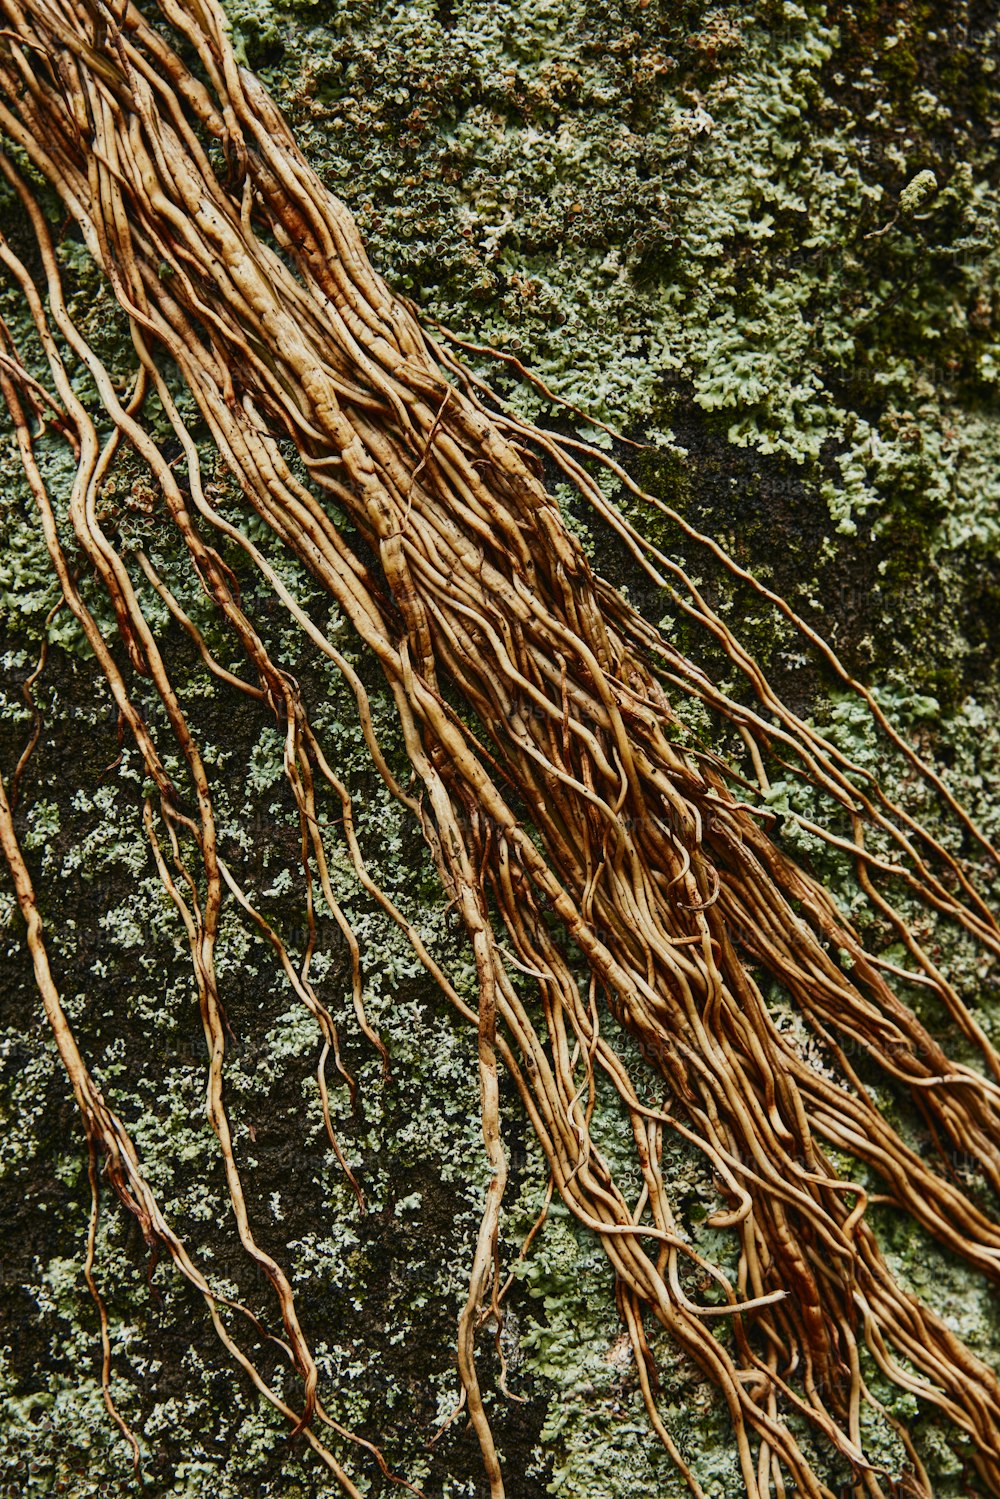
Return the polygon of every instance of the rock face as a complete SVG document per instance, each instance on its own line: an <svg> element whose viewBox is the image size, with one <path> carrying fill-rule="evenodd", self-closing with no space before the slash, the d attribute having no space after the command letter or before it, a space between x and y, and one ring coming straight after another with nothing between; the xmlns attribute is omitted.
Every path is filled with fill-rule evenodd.
<svg viewBox="0 0 1000 1499"><path fill-rule="evenodd" d="M730 548L816 624L987 825L996 826L998 674L990 624L1000 602L1000 451L996 128L1000 32L989 6L892 4L528 3L289 5L234 0L226 7L246 60L279 98L306 152L356 214L380 270L462 338L509 356L465 355L522 412L566 429L593 430L519 377L520 362L569 403L653 447L616 450L636 476ZM483 1493L478 1448L459 1417L428 1447L458 1395L452 1348L486 1177L479 1132L474 1039L430 989L405 942L338 857L335 890L363 939L366 1004L393 1058L390 1079L352 1019L349 956L333 922L322 923L312 969L341 1028L344 1060L360 1091L330 1094L337 1135L368 1201L365 1216L326 1145L316 1087L317 1033L258 938L230 913L218 962L232 1028L225 1086L260 1242L289 1268L337 1418L379 1440L390 1464L435 1499ZM142 775L80 638L57 601L9 431L0 429L1 766L8 778L33 728L21 687L51 642L34 694L42 732L22 780L17 821L36 879L63 998L98 1081L132 1131L163 1204L223 1290L273 1322L274 1309L239 1248L204 1107L204 1048L184 936L163 896L141 827ZM81 1276L91 1195L76 1111L44 1028L7 883L2 883L0 1222L0 1476L11 1494L130 1494L130 1453L103 1409L97 1317ZM542 1157L510 1089L504 1110L512 1168L503 1239L515 1276L501 1342L512 1400L500 1393L500 1363L485 1331L479 1357L512 1495L601 1499L686 1491L649 1431L602 1250L557 1208L523 1262L516 1256L546 1194ZM315 1465L228 1366L196 1298L149 1257L132 1223L108 1201L99 1220L96 1275L110 1315L114 1397L139 1434L152 1493L241 1498L325 1493ZM150 603L217 782L223 845L297 954L305 948L296 817L282 775L282 736L268 716L210 679L189 640ZM244 593L276 658L292 662L329 758L349 783L370 868L471 996L475 977L419 834L372 771L349 694L248 581ZM853 699L836 690L786 626L685 543L684 560L790 700L899 794L905 781ZM987 1288L898 1216L871 1209L893 1269L994 1364L1000 1356L1000 1322ZM101 494L106 524L127 545L143 547L221 657L230 649L129 454L121 454ZM668 1425L708 1495L741 1490L725 1413L662 1339L654 1341ZM74 312L113 370L127 377L131 356L113 298L77 241L59 245ZM955 1434L875 1378L872 1388L911 1425L938 1495L972 1494ZM665 1168L681 1223L710 1258L709 1187L695 1158L676 1148ZM600 569L657 622L668 607L613 542L566 505ZM995 977L944 930L943 958L988 1027L1000 1024ZM404 760L376 668L344 630L343 645L370 689L380 737ZM856 892L851 869L791 829L785 834L847 906ZM283 558L289 587L327 622L328 605L302 570ZM902 1452L889 1424L866 1439L891 1473L901 1472ZM879 1100L918 1145L921 1120L882 1083ZM807 787L773 783L773 809L812 811ZM0 283L0 315L30 345L15 289ZM674 638L710 672L722 667L678 618ZM615 1160L617 1116L599 1095L596 1131ZM350 1460L373 1495L390 1489L364 1454ZM54 443L46 475L57 498L69 479ZM1 198L4 233L28 243L13 202ZM810 1044L777 988L769 997L790 1033ZM676 554L682 543L663 522L659 544ZM235 504L219 471L218 504Z"/></svg>

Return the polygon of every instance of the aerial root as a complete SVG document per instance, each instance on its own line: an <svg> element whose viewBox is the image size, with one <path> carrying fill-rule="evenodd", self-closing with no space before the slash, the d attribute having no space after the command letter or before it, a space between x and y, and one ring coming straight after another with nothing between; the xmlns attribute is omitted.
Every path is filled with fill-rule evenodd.
<svg viewBox="0 0 1000 1499"><path fill-rule="evenodd" d="M159 874L187 933L209 1057L208 1105L241 1243L274 1288L303 1399L291 1418L349 1494L357 1491L319 1442L317 1374L284 1270L258 1247L249 1221L222 1091L228 1024L214 964L221 912L228 899L263 936L322 1038L318 1080L328 1138L362 1209L365 1201L332 1131L324 1068L331 1054L353 1095L332 1018L310 977L321 899L350 950L353 1016L388 1073L389 1056L364 1007L363 952L333 888L321 801L333 797L357 882L406 935L430 975L477 1034L482 1133L491 1173L457 1340L463 1394L495 1499L505 1486L475 1362L476 1329L504 1312L498 1229L507 1168L500 1121L500 1068L508 1075L539 1139L554 1191L605 1246L651 1424L696 1495L701 1490L660 1416L643 1317L653 1316L726 1401L747 1496L829 1493L786 1415L792 1410L850 1466L860 1491L879 1499L884 1479L864 1451L862 1410L881 1408L863 1378L862 1351L892 1383L941 1411L968 1439L985 1489L1000 1496L1000 1389L995 1375L889 1273L866 1217L870 1196L836 1173L820 1142L856 1157L928 1232L987 1276L1000 1280L1000 1225L959 1182L914 1153L880 1112L850 1059L857 1047L912 1096L944 1163L959 1149L1000 1187L1000 1056L903 909L913 901L992 958L1000 954L1000 930L966 863L832 742L782 703L757 663L679 565L606 500L588 465L599 463L782 614L867 708L883 737L988 859L998 859L987 837L802 618L598 450L518 421L430 335L372 271L347 210L313 174L264 89L236 62L215 0L162 0L163 29L94 0L0 0L0 128L57 190L129 319L139 370L124 401L66 309L54 246L33 192L8 158L0 166L35 231L45 295L2 237L0 259L21 289L52 377L48 395L5 339L0 378L61 596L82 627L158 793L143 813ZM142 605L138 580L157 595L215 678L285 726L284 772L297 814L308 938L298 963L217 845L210 775ZM371 877L355 832L351 797L313 730L289 663L273 661L217 545L235 548L353 693L368 753L390 791L420 824L476 962L478 1006L462 998L411 922ZM403 787L389 768L360 676L297 600L265 548L226 516L157 359L171 358L242 498L262 532L306 567L382 668L414 779ZM254 673L250 683L222 666L143 550L131 561L101 526L96 497L123 441L146 463L193 571ZM722 689L596 577L541 481L542 454L617 533L672 607L713 640L745 685L746 702ZM775 769L799 777L822 797L829 825L799 821L855 866L860 892L906 945L912 970L871 955L829 894L778 847L765 798ZM67 521L112 609L133 671L151 680L185 769L178 786L70 572L34 449L43 411L77 458ZM719 1191L711 1226L732 1236L733 1277L699 1254L674 1216L662 1166L666 1140L696 1149ZM632 1203L593 1136L598 1073L614 1090L631 1131L642 1190ZM838 1064L837 1081L811 1068L777 1027L759 987L759 967L777 979ZM940 1001L988 1075L955 1065L897 993L914 981ZM740 766L691 747L676 705L680 694L698 700L746 746ZM155 391L184 455L183 482L141 420L146 391ZM111 431L101 432L72 387L63 352L86 368ZM647 1067L630 1069L601 1027L604 1004L641 1048ZM900 1426L914 1494L933 1492L908 1435ZM206 146L221 141L233 170L220 181ZM171 29L199 56L197 78L168 39ZM290 437L311 479L304 485L281 451ZM58 57L58 90L39 58Z"/></svg>

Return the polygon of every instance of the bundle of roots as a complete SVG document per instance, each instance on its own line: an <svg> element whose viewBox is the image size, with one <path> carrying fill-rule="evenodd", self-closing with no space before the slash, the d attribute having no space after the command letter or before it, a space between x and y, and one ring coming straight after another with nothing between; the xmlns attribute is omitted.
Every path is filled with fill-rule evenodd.
<svg viewBox="0 0 1000 1499"><path fill-rule="evenodd" d="M63 1012L32 885L4 791L0 823L42 997L90 1139L94 1190L102 1160L122 1201L200 1293L227 1349L352 1496L348 1433L324 1407L286 1271L255 1242L223 1098L226 1028L213 957L224 903L234 901L264 934L323 1036L319 1078L331 1147L345 1166L327 1110L325 1068L338 1036L320 994L218 852L211 780L139 595L150 586L198 645L208 669L282 721L285 771L299 811L310 914L316 887L353 945L357 1021L380 1048L363 1006L363 957L332 890L318 806L334 798L358 881L404 930L433 979L477 1029L483 1135L492 1173L457 1340L460 1375L494 1499L505 1490L473 1354L477 1327L503 1310L496 1235L507 1171L498 1110L500 1066L514 1081L564 1203L600 1239L612 1266L652 1427L700 1494L659 1413L644 1321L654 1318L723 1394L748 1496L831 1493L806 1449L839 1453L859 1495L904 1491L865 1454L866 1366L941 1411L963 1437L986 1492L1000 1495L1000 1382L888 1269L868 1221L865 1191L833 1169L827 1147L869 1166L891 1200L983 1275L1000 1280L1000 1227L949 1168L957 1151L1000 1191L1000 1058L898 907L920 904L996 955L1000 932L968 871L1000 860L968 815L804 622L715 547L715 558L768 598L868 705L886 739L945 808L976 858L964 862L885 795L876 780L781 702L752 658L683 572L605 499L593 461L652 506L613 459L513 417L373 271L348 211L311 170L267 92L237 61L216 0L160 0L156 25L134 5L88 0L0 0L0 167L34 232L30 269L1 236L0 260L21 291L48 364L42 381L7 329L0 330L0 380L52 567L157 789L143 813L158 871L186 928L209 1053L208 1103L241 1242L275 1288L301 1397L290 1405L243 1350L206 1278L159 1209L127 1132L96 1088ZM309 641L351 685L372 762L421 827L476 957L478 1014L461 998L409 922L371 877L353 828L351 797L313 729L289 661L274 661L218 547L238 547ZM177 371L249 511L312 573L383 668L414 775L404 786L389 768L359 675L293 596L263 549L220 511L175 396ZM246 681L219 664L145 552L126 552L101 528L99 490L122 444L154 474L168 518L250 668ZM853 862L859 887L910 955L904 971L871 954L831 896L768 836L767 767L781 763L815 786L831 811L828 828L810 827ZM741 700L720 688L595 574L543 479L557 472L617 533L673 610L708 632L744 686ZM37 173L55 190L127 316L136 357L134 383L123 393L67 311L52 237L38 200ZM731 1237L735 1276L703 1259L675 1217L660 1161L670 1135L704 1152L720 1196L711 1225ZM630 1201L589 1134L599 1070L618 1092L644 1185ZM758 784L686 745L677 703L693 697L741 735ZM933 1142L930 1160L918 1155L881 1114L850 1058L862 1054L910 1094ZM778 981L841 1069L838 1080L810 1065L776 1024L759 990L762 973ZM898 995L906 983L927 989L982 1064L954 1063ZM186 768L181 785L129 688L135 674L152 681ZM47 491L38 445L42 431L71 448L77 470L67 505ZM104 638L73 572L73 552L84 557L113 605L120 641ZM601 1033L603 1005L642 1046L641 1077ZM168 462L143 413L154 392L183 456ZM930 1495L932 1486L907 1430L890 1416L908 1453L905 1492ZM94 425L73 375L81 365L98 391L106 426ZM689 1288L716 1285L705 1305Z"/></svg>

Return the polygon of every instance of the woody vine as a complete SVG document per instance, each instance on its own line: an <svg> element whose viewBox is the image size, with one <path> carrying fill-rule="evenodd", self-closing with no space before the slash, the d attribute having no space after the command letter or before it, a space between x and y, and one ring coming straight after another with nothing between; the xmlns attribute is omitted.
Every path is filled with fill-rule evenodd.
<svg viewBox="0 0 1000 1499"><path fill-rule="evenodd" d="M0 169L31 227L31 255L0 234L0 260L28 309L47 372L41 379L9 330L0 327L0 383L62 604L78 621L153 787L141 810L153 862L186 933L209 1059L205 1093L240 1242L273 1288L295 1399L269 1384L240 1339L261 1329L246 1308L226 1306L161 1209L127 1129L101 1096L69 1023L12 809L31 744L0 790L0 838L18 899L42 1005L82 1114L95 1199L86 1272L101 1313L105 1402L141 1464L140 1443L114 1402L108 1329L92 1262L100 1174L201 1297L223 1346L346 1494L358 1495L351 1448L360 1443L395 1482L379 1451L337 1421L337 1390L322 1388L287 1270L256 1239L225 1100L227 1028L215 953L222 910L234 906L263 936L322 1039L317 1079L330 1148L365 1206L331 1120L328 1091L342 1067L336 1024L310 971L314 937L298 959L219 850L212 777L141 599L150 590L197 645L208 671L282 727L285 775L299 815L304 899L311 934L321 905L339 925L351 954L355 1019L371 1047L385 1051L364 1007L364 951L334 893L324 835L336 818L358 882L404 932L430 977L477 1034L483 1141L491 1173L457 1336L458 1373L493 1499L508 1492L475 1362L477 1333L505 1315L497 1228L508 1174L498 1081L505 1070L539 1139L556 1193L607 1252L650 1424L697 1496L702 1493L661 1412L645 1328L652 1318L719 1389L731 1419L747 1496L831 1493L811 1454L838 1453L859 1495L934 1492L910 1433L890 1414L908 1458L904 1475L887 1475L865 1450L865 1407L880 1408L863 1365L940 1411L966 1443L984 1492L1000 1495L1000 1385L996 1374L891 1275L868 1220L866 1191L834 1169L831 1149L861 1161L883 1182L883 1194L984 1277L1000 1280L1000 1227L988 1204L1000 1187L1000 1057L908 915L915 903L995 956L1000 931L976 881L1000 856L941 780L804 621L602 451L519 420L462 363L460 350L374 274L349 212L312 171L265 89L237 60L215 0L162 0L157 16L95 0L1 0ZM237 547L302 635L349 684L372 765L421 829L475 959L479 1006L473 1010L365 864L350 793L312 724L293 661L274 658L222 552ZM777 696L754 658L680 565L628 518L642 505L662 514L774 607L869 710L884 740L937 799L969 850L963 858ZM157 500L246 664L241 676L217 660L148 554L117 542L103 522L99 496L117 452L127 446L151 473ZM769 774L780 765L818 789L828 816L807 830L852 859L860 889L907 950L905 969L871 953L833 897L770 836ZM552 494L554 475L612 529L671 610L715 641L744 690L735 695L712 679L595 574ZM123 391L69 312L39 180L58 196L129 320L135 373ZM290 591L261 534L297 556L379 662L393 700L412 775L399 779L379 742L362 677ZM670 1136L702 1151L719 1190L712 1227L731 1237L735 1275L706 1259L683 1232L660 1164ZM598 1072L614 1086L643 1187L632 1201L590 1135ZM917 1154L882 1114L852 1060L860 1051L910 1094L934 1141L930 1159ZM775 977L838 1065L837 1079L813 1067L777 1026L760 991L761 974ZM740 767L694 745L677 705L696 700L746 746ZM953 1061L901 996L915 985L934 995L979 1063ZM243 498L245 529L221 514L203 472L205 432ZM69 498L49 492L38 450L42 438L63 443L76 469ZM75 557L101 582L117 628L102 627L81 590ZM639 1042L645 1067L629 1066L601 1030L606 1010ZM151 683L171 731L161 743L136 700L135 679ZM168 459L148 417L154 399L178 450ZM601 468L634 500L627 513L605 497ZM949 1167L958 1152L982 1174L976 1193ZM100 421L79 393L83 376L100 399Z"/></svg>

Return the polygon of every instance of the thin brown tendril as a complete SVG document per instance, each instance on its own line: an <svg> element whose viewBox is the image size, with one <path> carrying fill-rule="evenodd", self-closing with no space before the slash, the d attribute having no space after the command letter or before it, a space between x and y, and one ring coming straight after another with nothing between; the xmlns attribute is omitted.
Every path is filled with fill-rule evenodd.
<svg viewBox="0 0 1000 1499"><path fill-rule="evenodd" d="M697 1497L702 1490L662 1419L646 1326L652 1317L718 1389L731 1419L746 1496L829 1495L813 1458L817 1442L848 1464L857 1489L877 1499L894 1483L866 1450L864 1411L883 1411L864 1380L862 1359L952 1423L988 1492L1000 1496L1000 1385L995 1374L890 1273L867 1217L874 1195L839 1175L823 1146L854 1156L919 1224L983 1275L1000 1282L1000 1225L946 1165L956 1150L1000 1191L1000 1060L988 1035L905 914L915 902L996 959L1000 930L970 866L831 741L783 704L754 659L674 560L609 503L583 460L604 464L634 497L654 505L788 619L869 711L878 729L982 852L999 856L939 775L890 724L875 698L795 612L600 451L509 416L373 272L348 211L312 171L262 84L238 65L216 0L160 0L158 17L92 0L0 0L0 132L60 196L129 322L137 369L125 398L67 308L52 232L12 152L0 164L33 234L37 278L2 235L0 261L24 298L52 389L29 374L5 333L0 382L60 597L81 627L154 789L141 808L152 858L187 939L208 1054L207 1107L242 1248L270 1284L282 1318L278 1345L300 1381L294 1402L277 1396L223 1324L217 1298L157 1209L129 1139L91 1081L49 971L33 889L0 784L0 835L25 920L41 998L94 1148L101 1147L118 1197L200 1293L225 1348L350 1496L359 1489L316 1434L318 1424L384 1458L326 1414L287 1268L259 1247L222 1092L229 1030L215 950L227 902L261 932L320 1036L317 1082L328 1140L363 1212L365 1199L333 1131L325 1066L330 1055L354 1101L334 1022L313 981L317 909L327 908L350 950L354 1020L389 1074L389 1056L365 1006L365 954L331 878L328 801L339 807L349 866L477 1037L482 1133L490 1174L456 1345L462 1392L494 1499L506 1492L474 1350L479 1327L504 1319L499 1222L508 1169L499 1101L505 1071L538 1137L554 1192L606 1250L651 1426ZM196 647L205 669L284 731L283 771L296 809L308 939L298 960L218 845L213 780L142 600L151 590ZM275 660L220 548L230 545L352 693L371 763L424 836L474 959L479 1004L470 1006L366 864L344 779L326 757L290 661ZM726 693L596 575L542 481L541 454L620 536L672 609L713 639L749 686L749 704ZM150 471L170 531L251 679L222 665L145 550L128 551L103 526L97 498L123 443ZM830 894L774 841L774 814L753 802L781 766L815 789L830 821L798 823L853 862L861 894L906 944L912 971L870 952ZM363 678L295 597L267 549L297 558L382 670L412 777L402 785L380 744ZM710 1226L729 1237L731 1274L696 1250L676 1220L661 1159L671 1137L699 1153L721 1199ZM849 1059L855 1047L911 1096L942 1162L920 1158L882 1113ZM693 696L739 733L750 760L732 767L686 748L678 697ZM591 1133L599 1073L616 1094L642 1185L636 1199ZM760 970L776 979L836 1062L838 1077L812 1067L779 1028L761 993ZM930 991L981 1060L983 1074L952 1059L889 981ZM236 507L224 505L164 368L171 360L232 482ZM36 449L44 414L76 465L67 507L52 502ZM116 638L105 638L66 560L75 545L114 612ZM182 455L167 462L143 413L153 391ZM160 729L139 712L119 661L155 691ZM625 1064L603 1006L639 1044L647 1065ZM932 1494L912 1440L901 1428L912 1494ZM99 398L101 427L73 384L80 369ZM224 178L211 165L214 144L230 163ZM550 1194L522 1251L542 1229Z"/></svg>

